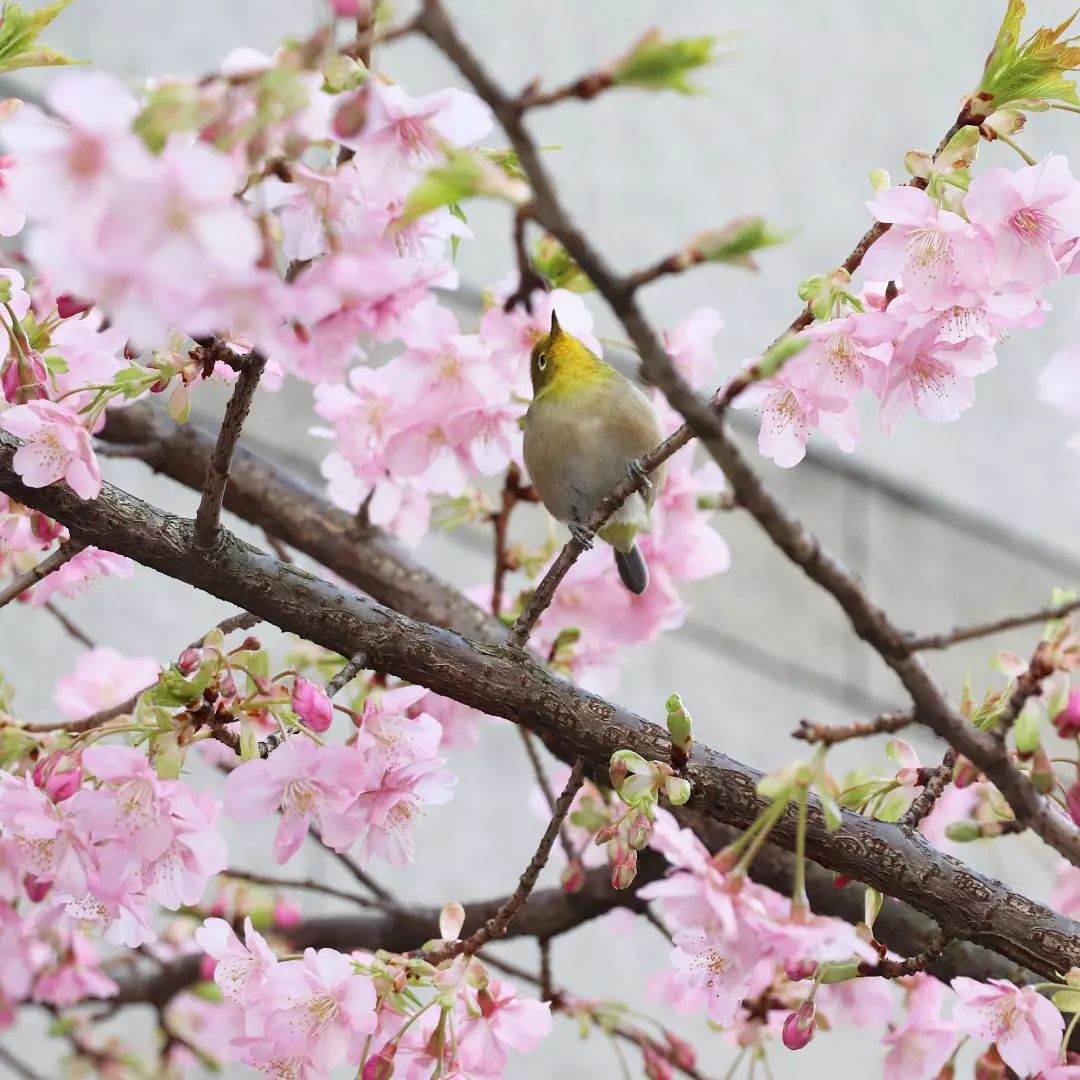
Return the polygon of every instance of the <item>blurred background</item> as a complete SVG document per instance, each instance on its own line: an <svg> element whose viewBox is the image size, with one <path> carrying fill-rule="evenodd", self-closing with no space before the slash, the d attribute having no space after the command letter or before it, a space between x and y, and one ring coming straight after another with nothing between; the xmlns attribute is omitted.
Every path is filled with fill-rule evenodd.
<svg viewBox="0 0 1080 1080"><path fill-rule="evenodd" d="M671 35L736 34L737 54L699 77L705 92L691 97L620 92L543 111L533 124L540 143L562 147L547 156L569 208L619 269L634 268L669 252L699 229L751 212L797 230L790 243L763 253L759 275L714 267L663 281L643 297L657 324L671 328L697 306L715 306L727 322L716 342L719 374L726 375L772 340L798 312L797 283L839 264L868 225L869 169L883 166L901 180L906 149L932 150L976 81L1006 4L1000 0L909 0L901 6L834 0L829 5L628 0L548 0L542 3L447 0L465 33L506 87L519 88L538 74L550 86L592 69L654 25ZM1036 375L1052 354L1078 335L1075 279L1054 288L1045 327L1019 332L999 349L999 367L977 380L977 406L953 425L931 425L909 413L889 439L866 414L864 442L850 458L815 444L807 461L787 473L758 458L758 468L901 625L924 632L1040 607L1054 585L1075 586L1080 578L1080 460L1066 449L1071 423L1036 400ZM765 769L800 753L787 737L801 717L838 724L904 705L894 678L856 638L838 609L778 556L751 521L734 511L718 523L734 554L731 572L693 587L686 626L627 659L617 700L659 721L665 696L679 689L697 720L701 741ZM500 724L486 731L478 749L452 757L460 781L454 803L434 811L420 824L418 864L402 873L371 869L406 899L435 904L507 893L530 856L545 823L525 809L531 781L517 734ZM212 71L229 49L246 44L270 53L285 34L303 35L327 12L318 0L77 1L50 29L49 44L127 78ZM554 943L554 979L575 994L614 998L655 1012L696 1041L705 1075L723 1076L735 1057L731 1045L697 1018L674 1019L648 1000L647 983L667 963L664 942L646 925L628 934L602 920ZM64 609L101 644L165 661L228 612L220 603L140 568L133 581L104 586ZM19 608L0 616L0 659L25 720L50 720L52 677L73 667L78 648L46 613ZM294 382L276 396L261 394L244 435L255 447L313 478L325 446L311 438L310 388ZM499 208L473 206L468 213L477 239L460 247L462 322L471 327L482 292L512 268L507 215ZM882 1050L875 1035L823 1034L797 1056L780 1049L769 1057L774 1076L879 1075ZM573 1024L563 1019L541 1053L511 1062L509 1077L617 1076L618 1065L602 1035L580 1042ZM424 542L423 557L462 588L488 580L490 540L486 532L466 530ZM955 698L968 672L978 693L1001 680L987 665L995 646L1030 654L1036 630L928 656ZM419 94L461 81L423 41L403 41L379 50L374 64ZM1022 836L997 843L981 865L1044 898L1050 861ZM198 497L132 462L110 461L105 477L175 512L192 514ZM1080 146L1080 117L1054 112L1033 117L1020 142L1036 157ZM33 1016L0 1037L47 1076L61 1075L43 1016ZM237 866L269 870L269 828L234 845ZM1030 0L1027 31L1069 16L1069 0ZM311 851L290 872L336 881L337 868ZM133 1039L146 1039L153 1015L129 1010L119 1027ZM4 94L35 93L49 76L32 72L6 84ZM526 941L500 947L501 954L536 968L535 945ZM1008 147L983 148L980 166L1019 164ZM198 395L203 418L216 423L222 401ZM922 739L924 762L940 759L941 747ZM882 750L863 746L839 759L854 762ZM615 330L606 312L594 303L601 334Z"/></svg>

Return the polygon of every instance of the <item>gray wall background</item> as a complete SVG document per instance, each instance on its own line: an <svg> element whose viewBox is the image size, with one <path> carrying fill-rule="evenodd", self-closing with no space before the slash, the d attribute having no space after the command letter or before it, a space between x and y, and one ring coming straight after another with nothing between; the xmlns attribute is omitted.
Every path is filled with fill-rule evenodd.
<svg viewBox="0 0 1080 1080"><path fill-rule="evenodd" d="M904 150L933 148L977 78L1005 2L910 0L901 9L846 0L817 5L770 0L751 5L685 0L677 5L644 0L452 1L451 10L502 81L518 87L540 72L551 85L588 70L655 24L671 35L741 32L739 56L700 76L707 93L692 98L613 92L586 107L571 102L536 117L538 139L564 147L549 156L568 204L617 266L630 268L663 254L697 230L751 212L800 230L786 246L765 253L758 276L711 268L660 284L645 296L650 313L669 327L697 305L716 305L728 322L716 346L725 373L772 339L798 311L797 282L838 264L867 225L868 170L882 165L901 177ZM1040 330L1019 332L999 350L1000 367L977 381L977 406L956 424L935 426L908 415L888 440L867 415L865 440L852 460L819 448L791 473L759 464L771 484L866 581L874 596L904 624L926 631L1039 606L1054 584L1077 584L1080 462L1063 447L1072 425L1036 400L1035 378L1044 361L1077 334L1074 281L1051 294L1056 309ZM618 700L658 719L665 695L678 688L697 718L703 741L765 768L794 755L787 737L801 716L841 723L902 702L893 678L856 640L836 608L775 555L750 521L731 513L720 524L735 556L731 572L698 587L688 624L655 647L628 658ZM53 27L50 44L126 76L209 71L231 47L243 44L270 50L285 33L305 30L324 7L313 0L188 0L183 6L158 0L79 0ZM520 809L526 765L515 733L494 725L477 750L452 761L461 778L456 800L421 822L418 868L398 874L373 871L409 899L437 902L498 894L510 889L544 825ZM133 581L104 588L65 609L102 644L164 659L227 612L219 603L141 569ZM663 941L647 928L630 940L595 924L556 944L555 976L575 993L645 1003L645 982L666 963ZM52 716L50 671L72 667L78 650L45 613L8 610L0 621L1 663L19 687L20 714L31 720ZM312 418L305 386L259 400L246 433L296 468L313 471L322 448L305 433ZM881 1050L873 1036L824 1034L797 1056L780 1049L769 1056L775 1076L878 1075ZM543 1053L511 1063L511 1077L611 1075L616 1067L601 1037L580 1044L572 1025L560 1020ZM460 248L465 295L501 278L511 264L505 213L481 205L469 213L479 239ZM389 46L376 62L417 93L459 82L444 62L420 41ZM487 536L464 532L423 545L433 565L463 587L487 577ZM129 462L110 462L106 477L177 512L193 513L195 497ZM1028 886L1046 857L1019 837L976 857L988 870ZM1030 153L1072 152L1080 142L1080 116L1037 115L1022 140ZM987 648L976 645L930 660L954 693L969 669L978 688L991 684ZM49 1076L61 1074L38 1017L2 1039ZM671 1021L701 1047L703 1072L723 1076L733 1055L727 1043L695 1020ZM1031 0L1029 25L1054 24L1070 12L1065 0ZM312 854L298 870L336 880L336 869ZM144 1037L150 1015L130 1014L122 1030ZM525 943L505 947L504 954L533 966L533 948ZM1007 149L984 149L985 163L1015 164ZM1027 653L1033 637L1019 633L999 643ZM220 400L199 402L207 416L220 417ZM20 85L40 89L42 74L27 73ZM919 744L931 759L941 752L926 740Z"/></svg>

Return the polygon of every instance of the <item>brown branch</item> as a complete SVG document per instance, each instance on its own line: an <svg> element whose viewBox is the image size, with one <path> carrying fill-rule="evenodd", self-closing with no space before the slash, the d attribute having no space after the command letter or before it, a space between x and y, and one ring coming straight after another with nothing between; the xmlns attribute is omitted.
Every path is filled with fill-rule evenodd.
<svg viewBox="0 0 1080 1080"><path fill-rule="evenodd" d="M554 812L537 849L522 875L514 892L490 919L473 934L425 955L426 960L435 965L459 955L474 955L490 942L505 937L509 926L530 895L542 870L546 866L550 853L571 805L585 778L584 763L579 759L575 764L565 787L555 805Z"/></svg>
<svg viewBox="0 0 1080 1080"><path fill-rule="evenodd" d="M220 526L220 516L232 458L267 359L257 352L252 352L239 374L232 394L229 400L203 485L201 498L196 517L195 542L201 546L208 546L214 542Z"/></svg>
<svg viewBox="0 0 1080 1080"><path fill-rule="evenodd" d="M937 800L951 781L958 756L955 750L950 747L945 753L941 765L936 768L925 784L922 791L916 798L901 819L901 824L913 830L931 811Z"/></svg>
<svg viewBox="0 0 1080 1080"><path fill-rule="evenodd" d="M535 736L526 728L519 725L518 729L533 772L550 812L554 816L556 812L556 798L535 744ZM559 834L560 842L570 867L580 861L580 855L575 850L566 829L562 827Z"/></svg>
<svg viewBox="0 0 1080 1080"><path fill-rule="evenodd" d="M367 666L367 657L365 653L361 652L353 656L343 668L326 684L325 691L328 697L332 699Z"/></svg>
<svg viewBox="0 0 1080 1080"><path fill-rule="evenodd" d="M523 112L548 107L557 103L573 99L588 101L615 85L610 71L597 70L550 91L542 91L536 81L527 86L515 102L514 106L518 112Z"/></svg>
<svg viewBox="0 0 1080 1080"><path fill-rule="evenodd" d="M830 746L840 742L856 738L868 737L876 734L897 732L915 722L912 713L883 713L871 721L859 722L844 726L832 726L814 723L807 719L801 719L799 728L792 733L792 737L812 744L819 743Z"/></svg>
<svg viewBox="0 0 1080 1080"><path fill-rule="evenodd" d="M49 555L16 579L0 592L0 608L13 601L44 578L68 562L83 549L83 545L68 540Z"/></svg>
<svg viewBox="0 0 1080 1080"><path fill-rule="evenodd" d="M1046 607L1027 614L1006 617L989 622L956 628L948 632L909 638L905 643L910 651L938 650L945 649L956 644L1035 624L1064 618L1080 609L1080 599L1057 605Z"/></svg>
<svg viewBox="0 0 1080 1080"><path fill-rule="evenodd" d="M62 611L57 607L53 601L49 600L43 606L58 622L67 634L86 648L95 648L95 642L76 624Z"/></svg>
<svg viewBox="0 0 1080 1080"><path fill-rule="evenodd" d="M225 877L278 890L291 889L316 892L363 906L372 906L372 901L367 898L350 893L311 879L281 879L257 873L231 869L222 872Z"/></svg>
<svg viewBox="0 0 1080 1080"><path fill-rule="evenodd" d="M343 655L368 654L370 667L531 728L562 760L584 759L592 776L604 776L613 751L629 748L647 759L665 760L670 740L665 730L551 675L520 651L472 641L403 616L277 560L224 532L220 544L204 550L192 544L192 523L156 509L106 484L98 499L85 503L64 486L31 489L24 486L11 465L18 441L0 431L0 491L64 523L78 540L101 545L246 609L280 627ZM956 937L980 943L1042 974L1080 966L1080 925L937 852L921 837L897 826L844 813L840 830L830 834L815 801L811 806L807 832L807 854L820 864L911 903ZM766 805L754 791L761 774L698 743L686 774L694 789L693 807L703 815L745 829ZM793 813L773 829L777 842L791 846L796 832Z"/></svg>
<svg viewBox="0 0 1080 1080"><path fill-rule="evenodd" d="M924 972L939 960L953 939L947 934L938 934L921 952L898 962L884 958L875 964L865 962L859 965L859 975L865 977L880 976L889 979L895 979Z"/></svg>
<svg viewBox="0 0 1080 1080"><path fill-rule="evenodd" d="M533 487L521 484L521 474L517 464L511 463L506 473L499 510L489 515L493 528L494 558L494 571L491 610L496 620L502 611L506 575L517 568L517 561L510 556L508 549L508 535L510 519L514 508L519 501L536 501L538 497Z"/></svg>
<svg viewBox="0 0 1080 1080"><path fill-rule="evenodd" d="M519 305L523 305L528 313L532 312L532 294L536 289L547 290L550 286L546 279L537 272L530 260L526 244L526 226L529 215L527 207L521 207L515 212L513 237L518 269L518 285L504 303L503 310L510 313Z"/></svg>
<svg viewBox="0 0 1080 1080"><path fill-rule="evenodd" d="M1016 688L997 720L996 732L1003 740L1013 725L1029 699L1041 694L1041 681L1054 673L1055 667L1053 660L1051 643L1041 640L1037 646L1027 669L1018 676Z"/></svg>
<svg viewBox="0 0 1080 1080"><path fill-rule="evenodd" d="M1075 865L1080 865L1080 833L1040 795L1028 778L1012 764L1001 740L978 730L953 708L921 660L906 649L905 636L870 599L861 582L812 535L765 487L724 429L722 405L731 398L731 385L722 396L719 408L701 398L677 371L624 279L618 278L569 219L558 200L549 176L513 104L492 80L457 33L439 0L425 0L419 26L490 106L507 133L533 188L533 215L560 242L600 292L622 324L641 357L643 372L685 419L688 431L679 430L642 462L648 472L696 434L722 470L734 494L781 551L839 603L856 631L896 673L914 701L916 718L975 763L1000 790L1017 818ZM510 641L521 644L548 603L555 588L584 546L572 537L537 590L512 633ZM629 475L597 508L587 524L592 532L641 481ZM850 272L859 265L869 246L886 230L879 224L869 230L842 265ZM968 121L961 115L942 141L941 148ZM797 329L809 324L809 308L791 326Z"/></svg>

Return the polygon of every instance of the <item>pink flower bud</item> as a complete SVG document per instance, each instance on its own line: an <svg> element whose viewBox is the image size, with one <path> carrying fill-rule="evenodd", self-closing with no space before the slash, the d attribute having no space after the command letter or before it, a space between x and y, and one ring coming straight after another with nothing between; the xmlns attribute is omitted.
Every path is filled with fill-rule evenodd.
<svg viewBox="0 0 1080 1080"><path fill-rule="evenodd" d="M85 312L92 306L92 301L84 300L74 295L65 293L58 296L56 301L58 314L61 319L67 319Z"/></svg>
<svg viewBox="0 0 1080 1080"><path fill-rule="evenodd" d="M961 755L958 759L954 774L954 782L957 788L966 788L977 781L980 774L978 768L969 760Z"/></svg>
<svg viewBox="0 0 1080 1080"><path fill-rule="evenodd" d="M797 1011L788 1015L784 1022L782 1032L782 1041L788 1049L797 1050L806 1046L813 1039L815 1023L816 1009L813 1000L807 999Z"/></svg>
<svg viewBox="0 0 1080 1080"><path fill-rule="evenodd" d="M362 89L343 98L332 119L332 130L335 137L341 140L354 138L362 132L366 124L368 111L366 93Z"/></svg>
<svg viewBox="0 0 1080 1080"><path fill-rule="evenodd" d="M81 769L77 767L62 772L54 770L45 781L44 789L54 802L59 803L69 798L79 790L81 783Z"/></svg>
<svg viewBox="0 0 1080 1080"><path fill-rule="evenodd" d="M620 790L628 775L629 771L626 763L622 758L617 758L611 762L609 769L609 779L613 790L618 791Z"/></svg>
<svg viewBox="0 0 1080 1080"><path fill-rule="evenodd" d="M815 961L803 960L785 960L784 965L785 974L793 981L801 981L806 979L813 978L817 971L817 964Z"/></svg>
<svg viewBox="0 0 1080 1080"><path fill-rule="evenodd" d="M35 511L31 516L31 526L34 536L43 543L51 543L60 537L64 530L60 523Z"/></svg>
<svg viewBox="0 0 1080 1080"><path fill-rule="evenodd" d="M693 1047L687 1042L666 1029L664 1035L669 1048L671 1060L680 1068L684 1070L693 1070L696 1065L696 1053Z"/></svg>
<svg viewBox="0 0 1080 1080"><path fill-rule="evenodd" d="M302 910L298 904L286 898L278 897L275 901L272 916L273 923L276 927L284 929L294 926L300 921Z"/></svg>
<svg viewBox="0 0 1080 1080"><path fill-rule="evenodd" d="M834 887L841 889L847 887L850 883L851 879L848 875L838 874L834 878Z"/></svg>
<svg viewBox="0 0 1080 1080"><path fill-rule="evenodd" d="M626 889L632 884L636 876L637 868L637 853L633 850L629 850L624 857L614 864L612 874L612 887L618 890Z"/></svg>
<svg viewBox="0 0 1080 1080"><path fill-rule="evenodd" d="M361 4L360 0L332 0L332 7L334 15L339 18L355 18L361 14ZM364 1080L368 1080L365 1076Z"/></svg>
<svg viewBox="0 0 1080 1080"><path fill-rule="evenodd" d="M228 698L235 697L237 690L236 684L230 672L226 670L219 675L218 682L218 690L222 696Z"/></svg>
<svg viewBox="0 0 1080 1080"><path fill-rule="evenodd" d="M996 1045L992 1045L976 1060L974 1068L974 1080L1005 1080L1008 1075L1007 1066L998 1053Z"/></svg>
<svg viewBox="0 0 1080 1080"><path fill-rule="evenodd" d="M597 846L602 846L610 842L618 835L619 827L618 823L613 822L602 828L595 834L593 843Z"/></svg>
<svg viewBox="0 0 1080 1080"><path fill-rule="evenodd" d="M214 958L208 955L203 955L200 960L199 965L199 980L208 982L213 980L217 962Z"/></svg>
<svg viewBox="0 0 1080 1080"><path fill-rule="evenodd" d="M294 680L291 697L291 708L310 730L318 733L325 732L330 726L333 715L333 708L330 700L322 688L297 675Z"/></svg>
<svg viewBox="0 0 1080 1080"><path fill-rule="evenodd" d="M627 836L627 842L630 848L639 851L645 848L651 838L653 827L647 816L643 814L638 814L630 825Z"/></svg>
<svg viewBox="0 0 1080 1080"><path fill-rule="evenodd" d="M362 1080L391 1080L394 1074L394 1058L397 1047L397 1043L389 1043L381 1049L379 1053L367 1061L363 1068L361 1076Z"/></svg>
<svg viewBox="0 0 1080 1080"><path fill-rule="evenodd" d="M26 873L23 883L27 897L33 902L41 902L48 894L52 886L52 881L38 878Z"/></svg>
<svg viewBox="0 0 1080 1080"><path fill-rule="evenodd" d="M242 651L257 651L261 649L261 642L256 636L247 636L239 648Z"/></svg>
<svg viewBox="0 0 1080 1080"><path fill-rule="evenodd" d="M644 1073L647 1080L674 1080L674 1072L669 1062L664 1058L652 1047L646 1044L643 1048L643 1057Z"/></svg>
<svg viewBox="0 0 1080 1080"><path fill-rule="evenodd" d="M1070 739L1080 734L1080 687L1076 687L1071 693L1064 707L1052 721L1060 736Z"/></svg>
<svg viewBox="0 0 1080 1080"><path fill-rule="evenodd" d="M583 865L580 860L575 860L563 869L561 877L561 885L564 892L571 894L581 891L585 882L585 874Z"/></svg>
<svg viewBox="0 0 1080 1080"><path fill-rule="evenodd" d="M191 674L198 669L201 663L201 651L197 649L187 648L180 655L177 662L177 666L182 675L186 676Z"/></svg>
<svg viewBox="0 0 1080 1080"><path fill-rule="evenodd" d="M1070 816L1075 824L1080 825L1080 780L1077 780L1066 792L1066 806Z"/></svg>

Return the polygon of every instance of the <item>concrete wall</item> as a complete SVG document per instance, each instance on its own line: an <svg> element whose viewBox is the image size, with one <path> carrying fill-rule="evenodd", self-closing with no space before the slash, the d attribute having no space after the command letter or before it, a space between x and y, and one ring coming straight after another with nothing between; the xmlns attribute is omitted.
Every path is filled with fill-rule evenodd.
<svg viewBox="0 0 1080 1080"><path fill-rule="evenodd" d="M743 31L742 55L702 77L709 93L691 99L615 93L589 106L565 105L537 118L540 141L565 147L550 157L571 207L621 267L645 262L700 228L752 211L801 229L789 245L766 254L758 277L713 269L657 286L647 297L650 311L669 325L698 304L715 304L729 321L717 347L726 371L770 341L797 311L797 280L837 264L866 225L867 170L884 165L898 172L905 149L933 147L979 70L1003 4L977 0L910 0L901 9L846 0L817 5L768 0L749 6L686 0L677 5L634 0L456 1L451 7L502 80L518 86L539 72L552 84L593 66L654 23L674 33ZM1077 583L1078 463L1063 449L1070 425L1035 401L1034 377L1043 360L1075 334L1074 291L1065 287L1047 328L1018 334L1001 348L1001 367L978 382L979 405L958 424L936 427L907 417L890 441L872 427L853 461L822 452L791 473L761 465L770 481L903 624L927 631L1042 604L1053 585ZM893 678L856 639L837 609L776 555L750 520L733 512L721 524L735 556L732 572L698 587L689 623L655 648L630 657L617 698L646 715L658 715L665 695L678 688L699 720L702 740L765 768L792 755L787 736L802 716L839 724L903 702ZM207 70L235 44L269 48L288 30L305 28L322 6L314 0L188 0L184 3L81 0L55 24L54 45L126 75ZM519 811L526 768L515 733L499 725L474 752L453 761L462 779L455 801L420 824L421 872L379 873L407 898L432 902L505 892L527 859L543 824ZM221 605L144 570L135 578L66 608L96 639L119 649L167 657L225 613ZM663 943L651 933L625 939L594 925L557 944L556 976L576 993L643 1002L645 981L664 964ZM0 618L3 668L19 685L20 712L31 720L52 716L45 668L70 668L78 651L44 613L8 610ZM269 451L311 471L320 447L305 434L311 418L305 389L259 399L247 433ZM845 1034L822 1037L800 1055L774 1054L775 1076L877 1075L880 1052L873 1040ZM542 1056L512 1065L514 1078L612 1075L611 1052L598 1036L583 1045L564 1021ZM474 290L501 277L509 266L504 215L480 206L470 216L481 240L461 247L462 275ZM424 546L434 565L464 587L486 576L486 537L467 532ZM421 42L388 47L384 66L418 92L456 80ZM130 462L111 462L108 478L178 512L192 512L196 498ZM1027 144L1031 152L1071 151L1080 139L1080 117L1035 117ZM985 647L975 646L930 661L954 692L969 668L978 687L990 681ZM994 854L993 871L1024 882L1039 856L1020 838ZM733 1054L722 1038L684 1021L705 1051L704 1073L722 1076ZM34 1025L26 1025L11 1044L52 1076ZM1068 14L1064 0L1032 0L1031 18L1047 24ZM338 871L313 856L304 871L333 879ZM522 963L535 963L530 944L505 949ZM1026 652L1032 637L1021 632L1000 642ZM922 740L929 759L941 751Z"/></svg>

